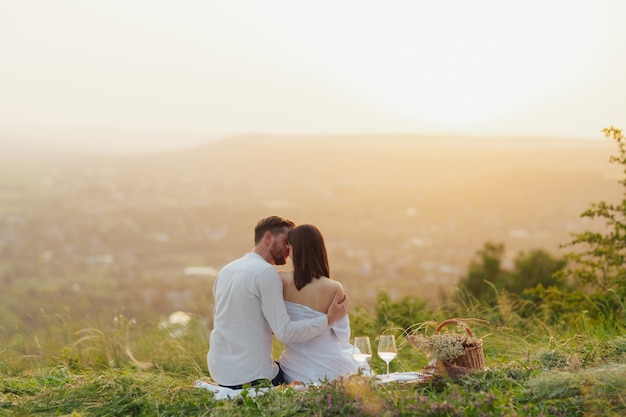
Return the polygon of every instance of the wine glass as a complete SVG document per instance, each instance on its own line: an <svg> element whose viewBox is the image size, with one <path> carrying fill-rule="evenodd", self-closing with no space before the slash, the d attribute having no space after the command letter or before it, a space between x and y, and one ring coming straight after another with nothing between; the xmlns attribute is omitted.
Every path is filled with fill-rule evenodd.
<svg viewBox="0 0 626 417"><path fill-rule="evenodd" d="M359 363L359 371L362 372L365 370L365 365L372 355L370 340L368 336L360 336L354 338L353 351L352 355L355 360Z"/></svg>
<svg viewBox="0 0 626 417"><path fill-rule="evenodd" d="M390 380L389 362L394 359L397 355L397 349L394 335L380 335L379 338L378 349L378 353L379 357L385 361L387 366L387 380Z"/></svg>

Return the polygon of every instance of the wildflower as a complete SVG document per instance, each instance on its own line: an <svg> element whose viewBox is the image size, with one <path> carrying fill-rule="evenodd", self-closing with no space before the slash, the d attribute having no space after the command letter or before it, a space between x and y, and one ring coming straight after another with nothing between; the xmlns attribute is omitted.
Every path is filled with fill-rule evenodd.
<svg viewBox="0 0 626 417"><path fill-rule="evenodd" d="M421 335L413 335L409 336L409 341L417 348L425 351L429 353L435 358L443 361L452 362L456 359L464 354L466 348L476 346L477 340L475 337L464 334L450 333L437 333L430 337L425 337Z"/></svg>

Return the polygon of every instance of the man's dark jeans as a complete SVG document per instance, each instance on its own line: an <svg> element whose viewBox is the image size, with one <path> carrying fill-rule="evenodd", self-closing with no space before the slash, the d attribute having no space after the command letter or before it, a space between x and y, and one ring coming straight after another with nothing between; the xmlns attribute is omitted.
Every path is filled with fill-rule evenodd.
<svg viewBox="0 0 626 417"><path fill-rule="evenodd" d="M219 384L221 386L232 389L237 389L235 390L241 389L245 386L250 386L252 387L258 385L263 382L269 380L265 379L258 379L250 382L250 383L232 386L228 386ZM285 383L283 371L278 362L275 363L279 366L279 371L277 375L271 382L272 385L275 386Z"/></svg>

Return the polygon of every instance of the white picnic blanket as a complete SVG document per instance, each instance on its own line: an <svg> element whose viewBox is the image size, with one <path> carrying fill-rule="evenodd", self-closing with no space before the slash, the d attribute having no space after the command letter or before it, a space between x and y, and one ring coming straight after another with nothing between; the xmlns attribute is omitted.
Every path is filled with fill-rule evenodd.
<svg viewBox="0 0 626 417"><path fill-rule="evenodd" d="M212 384L204 381L196 381L194 387L199 388L205 389L214 393L215 395L215 399L221 400L224 399L233 399L241 394L241 392L245 389L247 390L247 396L252 397L265 394L270 388L266 387L254 388L234 389L229 388L220 386L216 384Z"/></svg>
<svg viewBox="0 0 626 417"><path fill-rule="evenodd" d="M387 378L387 374L381 374L375 375L376 380L377 383L382 384L394 382L425 382L430 376L430 374L419 372L394 372L389 374L389 378Z"/></svg>
<svg viewBox="0 0 626 417"><path fill-rule="evenodd" d="M204 389L214 393L217 400L233 399L241 395L242 391L246 390L248 398L266 394L271 389L275 389L278 387L255 387L240 389L236 390L199 380L195 382L194 387ZM389 374L389 380L386 374L374 375L373 376L378 384L384 384L394 382L425 382L431 374L419 372L394 372ZM296 385L290 386L295 389L300 390L304 390L311 386L318 384L311 384L309 385Z"/></svg>
<svg viewBox="0 0 626 417"><path fill-rule="evenodd" d="M216 384L198 380L195 382L194 387L198 388L205 389L215 394L215 399L221 400L224 399L233 399L241 395L244 390L247 391L247 397L254 397L263 395L272 389L284 389L286 386L258 387L252 387L240 389L233 389L220 386ZM289 385L289 389L304 390L311 386L315 386L319 384L311 384L307 385Z"/></svg>

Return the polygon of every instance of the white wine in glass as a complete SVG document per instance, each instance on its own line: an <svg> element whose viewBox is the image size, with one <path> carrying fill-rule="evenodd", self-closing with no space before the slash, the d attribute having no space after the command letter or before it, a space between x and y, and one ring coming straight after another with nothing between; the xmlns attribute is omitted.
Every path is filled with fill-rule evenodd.
<svg viewBox="0 0 626 417"><path fill-rule="evenodd" d="M385 361L387 366L387 380L390 380L389 362L394 359L397 355L397 349L394 335L380 335L378 345L378 355L381 359Z"/></svg>
<svg viewBox="0 0 626 417"><path fill-rule="evenodd" d="M352 355L355 360L359 363L359 371L361 372L365 371L365 365L372 355L371 345L369 337L365 336L354 337L353 351Z"/></svg>

